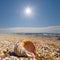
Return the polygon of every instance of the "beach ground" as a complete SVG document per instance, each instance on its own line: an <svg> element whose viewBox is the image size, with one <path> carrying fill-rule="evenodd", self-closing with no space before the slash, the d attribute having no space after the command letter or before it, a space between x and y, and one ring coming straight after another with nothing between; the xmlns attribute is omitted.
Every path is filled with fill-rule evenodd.
<svg viewBox="0 0 60 60"><path fill-rule="evenodd" d="M51 36L14 35L14 34L0 34L0 60L3 60L3 59L8 58L11 60L13 59L13 60L16 58L16 60L28 60L28 58L21 58L21 57L17 57L17 56L9 56L9 57L3 57L4 54L4 52L2 51L7 50L7 49L12 52L14 51L14 46L16 42L22 42L23 40L31 40L34 44L36 48L36 51L38 55L38 60L60 60L60 37L51 37ZM2 57L3 57L3 58Z"/></svg>

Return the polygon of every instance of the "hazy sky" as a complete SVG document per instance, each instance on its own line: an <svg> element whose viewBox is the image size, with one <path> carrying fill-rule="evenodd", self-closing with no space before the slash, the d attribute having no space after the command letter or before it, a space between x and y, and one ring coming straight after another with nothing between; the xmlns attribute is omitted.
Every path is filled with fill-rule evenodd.
<svg viewBox="0 0 60 60"><path fill-rule="evenodd" d="M47 32L56 33L60 33L60 0L0 0L0 33L6 33L13 32L11 33L16 32L14 33L21 32L39 32L37 33L42 32ZM28 6L31 11L31 13L30 15L28 11L27 13L25 12Z"/></svg>
<svg viewBox="0 0 60 60"><path fill-rule="evenodd" d="M60 26L60 0L0 0L0 28L11 27L40 27L55 26ZM26 7L30 7L32 10L32 14L29 16L27 16L24 12L24 11Z"/></svg>

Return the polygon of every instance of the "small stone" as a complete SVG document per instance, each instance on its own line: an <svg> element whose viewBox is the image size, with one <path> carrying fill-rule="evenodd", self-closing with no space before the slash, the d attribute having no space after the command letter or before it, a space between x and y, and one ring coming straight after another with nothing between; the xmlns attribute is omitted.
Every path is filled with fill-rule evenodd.
<svg viewBox="0 0 60 60"><path fill-rule="evenodd" d="M2 60L12 60L8 57L7 57Z"/></svg>

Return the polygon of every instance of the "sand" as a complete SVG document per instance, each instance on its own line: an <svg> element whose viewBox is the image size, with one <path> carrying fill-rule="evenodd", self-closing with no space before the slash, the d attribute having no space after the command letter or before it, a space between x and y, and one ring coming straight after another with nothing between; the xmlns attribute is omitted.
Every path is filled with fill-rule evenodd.
<svg viewBox="0 0 60 60"><path fill-rule="evenodd" d="M3 51L8 49L11 53L12 52L14 51L14 46L16 42L22 42L24 40L31 40L34 44L36 48L36 51L38 55L37 58L38 56L38 60L60 60L60 37L56 37L46 36L33 36L29 35L31 36L27 35L21 35L7 34L0 34L0 60L4 60L5 59L6 60L7 57L8 60L11 59L9 60L15 60L13 59L20 60L28 60L31 58L24 58L11 55L13 56L7 56L2 58L2 57L4 54L4 52ZM34 60L33 58L32 60ZM8 59L8 58L9 58L9 59Z"/></svg>

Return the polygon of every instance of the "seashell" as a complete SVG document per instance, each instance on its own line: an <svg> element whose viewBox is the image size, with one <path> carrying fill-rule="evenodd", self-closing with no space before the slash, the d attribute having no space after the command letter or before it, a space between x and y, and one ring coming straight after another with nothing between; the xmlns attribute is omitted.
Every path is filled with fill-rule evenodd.
<svg viewBox="0 0 60 60"><path fill-rule="evenodd" d="M20 42L17 42L14 46L14 51L17 56L27 56L24 49L23 48L23 47Z"/></svg>
<svg viewBox="0 0 60 60"><path fill-rule="evenodd" d="M32 57L36 57L37 56L35 47L33 43L34 42L27 40L29 41L22 41L21 43L19 42L16 43L14 47L14 52L15 52L17 56L25 56Z"/></svg>

